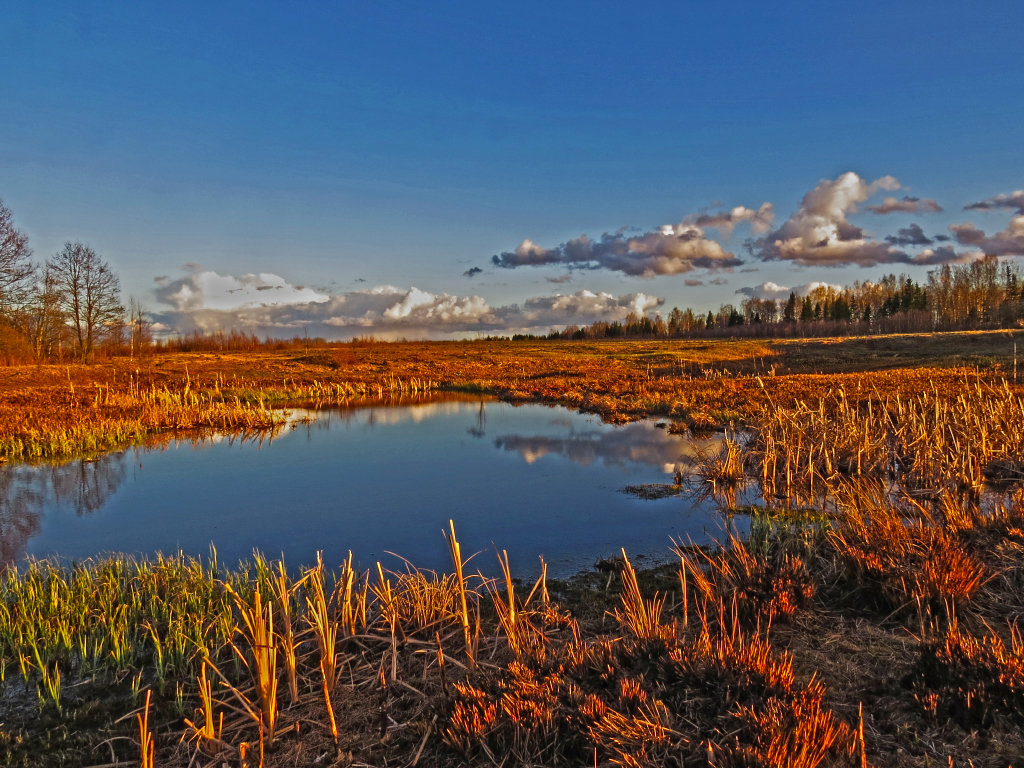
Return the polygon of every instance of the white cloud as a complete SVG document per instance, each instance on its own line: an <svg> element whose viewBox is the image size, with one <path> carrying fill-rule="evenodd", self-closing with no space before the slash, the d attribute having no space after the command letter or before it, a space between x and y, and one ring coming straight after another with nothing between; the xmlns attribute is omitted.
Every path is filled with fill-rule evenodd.
<svg viewBox="0 0 1024 768"><path fill-rule="evenodd" d="M595 293L588 290L582 290L576 293L532 298L525 300L520 320L533 328L560 327L571 324L584 325L600 320L612 321L622 321L631 313L643 315L658 308L664 303L664 299L642 293L636 293L617 296L607 293Z"/></svg>
<svg viewBox="0 0 1024 768"><path fill-rule="evenodd" d="M239 276L223 275L194 264L188 266L190 272L187 276L172 281L166 277L157 278L157 299L182 312L198 309L225 310L327 301L330 297L313 289L289 284L285 279L272 273L246 274Z"/></svg>
<svg viewBox="0 0 1024 768"><path fill-rule="evenodd" d="M747 297L759 299L784 300L792 293L799 297L808 295L813 291L819 288L830 288L838 291L842 290L842 286L817 281L789 287L768 281L756 286L738 288L736 293Z"/></svg>
<svg viewBox="0 0 1024 768"><path fill-rule="evenodd" d="M521 304L492 307L483 297L432 293L415 287L403 288L387 285L330 296L313 292L316 300L266 303L236 301L232 307L221 290L211 290L209 286L234 290L249 283L249 276L235 277L193 269L188 276L175 281L165 280L156 295L169 309L152 315L154 330L159 329L161 335L239 330L262 336L285 338L306 334L331 339L344 339L371 334L379 338L453 338L480 334L543 333L572 324L587 324L599 320L623 320L632 312L643 314L655 310L665 300L642 293L619 295L587 291L530 298ZM279 277L276 281L262 280L258 284L280 285L279 296L303 297L305 289L296 289Z"/></svg>
<svg viewBox="0 0 1024 768"><path fill-rule="evenodd" d="M864 202L879 190L892 190L900 187L895 177L885 176L869 183L852 171L843 174L834 180L823 180L805 195L799 208L780 228L753 244L754 251L761 259L790 261L803 265L836 266L854 264L864 266L907 261L907 254L887 244L870 240L860 228L849 222L848 214L856 212L858 204Z"/></svg>
<svg viewBox="0 0 1024 768"><path fill-rule="evenodd" d="M857 212L858 206L881 190L900 189L900 183L893 176L884 176L869 183L852 171L843 174L834 180L822 180L804 196L798 209L780 228L749 244L751 253L766 261L789 261L800 265L834 267L850 265L869 267L885 264L933 264L962 262L970 256L948 247L935 248L914 256L895 246L930 244L919 227L900 230L898 234L881 241L872 238L847 218L851 214ZM925 212L942 210L934 200L905 197L901 200L887 197L881 205L868 208L876 213L903 211Z"/></svg>
<svg viewBox="0 0 1024 768"><path fill-rule="evenodd" d="M744 206L738 206L726 212L700 214L692 217L688 217L687 221L697 227L702 228L718 228L726 237L730 236L735 226L743 222L750 222L752 231L757 234L762 234L768 231L774 218L774 206L769 202L764 202L758 210L749 209Z"/></svg>
<svg viewBox="0 0 1024 768"><path fill-rule="evenodd" d="M511 269L526 266L556 265L573 269L603 269L643 278L688 273L698 269L711 271L730 270L744 262L705 234L705 228L717 229L728 237L736 225L749 222L754 233L763 233L769 229L774 216L772 203L764 202L757 211L740 205L728 211L690 216L677 225L663 225L651 231L640 232L624 228L614 233L606 233L596 240L584 234L552 248L545 248L526 238L513 250L494 255L491 261L496 266Z"/></svg>
<svg viewBox="0 0 1024 768"><path fill-rule="evenodd" d="M733 268L744 263L731 253L724 250L718 242L708 239L700 229L691 225L682 224L677 227L667 226L632 236L623 232L604 234L599 240L593 240L583 235L551 249L545 249L529 240L524 240L515 250L491 257L494 265L510 269L525 266L557 265L588 269L604 269L642 278L685 273L698 269L716 270Z"/></svg>

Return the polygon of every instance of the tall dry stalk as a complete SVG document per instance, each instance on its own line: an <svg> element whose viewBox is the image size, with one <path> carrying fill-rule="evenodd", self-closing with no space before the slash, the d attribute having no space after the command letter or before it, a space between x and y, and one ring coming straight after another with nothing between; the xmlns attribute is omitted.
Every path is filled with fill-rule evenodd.
<svg viewBox="0 0 1024 768"><path fill-rule="evenodd" d="M291 584L282 559L276 562L277 568L269 582L274 593L281 622L281 630L278 635L279 645L283 656L284 664L288 679L290 701L293 706L299 702L296 647L296 640L293 622L292 601L292 595L302 582Z"/></svg>
<svg viewBox="0 0 1024 768"><path fill-rule="evenodd" d="M192 733L192 739L196 740L199 747L209 746L218 751L225 746L221 739L223 727L223 712L220 716L219 723L215 723L215 717L212 692L212 684L207 675L206 670L209 660L205 660L197 680L200 705L201 726L186 718L184 721L187 727Z"/></svg>
<svg viewBox="0 0 1024 768"><path fill-rule="evenodd" d="M354 635L366 628L367 622L367 602L368 580L363 580L360 588L356 584L358 576L353 567L353 556L350 549L346 560L342 565L340 578L335 587L335 594L340 606L340 623L345 632L349 635Z"/></svg>
<svg viewBox="0 0 1024 768"><path fill-rule="evenodd" d="M143 713L137 715L138 728L140 737L140 768L155 768L155 745L153 735L149 727L149 713L152 691L147 689Z"/></svg>
<svg viewBox="0 0 1024 768"><path fill-rule="evenodd" d="M372 589L379 606L380 614L388 628L390 635L391 680L397 678L397 668L398 642L397 635L400 630L400 619L397 598L393 589L390 579L386 578L380 562L376 562L379 582ZM382 681L384 678L383 667L381 671Z"/></svg>
<svg viewBox="0 0 1024 768"><path fill-rule="evenodd" d="M251 606L229 586L225 585L234 597L238 611L244 624L244 629L238 628L249 646L252 658L251 663L244 650L232 641L232 646L237 656L250 671L256 690L259 707L253 707L252 703L237 689L232 689L252 718L261 724L261 746L265 740L268 745L273 743L278 715L277 689L278 685L278 645L273 623L273 602L269 599L264 601L258 587L255 589Z"/></svg>
<svg viewBox="0 0 1024 768"><path fill-rule="evenodd" d="M461 556L461 547L456 536L453 520L450 520L450 535L444 534L448 542L456 574L456 581L460 604L459 618L462 626L466 651L471 667L475 667L476 660L474 636L471 623L467 597L467 588L463 570L464 562Z"/></svg>
<svg viewBox="0 0 1024 768"><path fill-rule="evenodd" d="M504 593L491 581L486 582L486 587L491 597L501 626L512 650L517 656L527 650L535 648L536 629L530 621L527 613L518 607L515 597L515 585L511 575L507 552L503 549L497 558L501 569Z"/></svg>
<svg viewBox="0 0 1024 768"><path fill-rule="evenodd" d="M662 624L661 617L666 598L656 592L652 600L645 600L642 596L637 579L636 573L628 559L624 548L622 551L623 567L621 576L623 584L622 601L622 610L615 609L615 616L622 626L641 639L664 638L671 635L672 628Z"/></svg>
<svg viewBox="0 0 1024 768"><path fill-rule="evenodd" d="M308 584L306 602L307 606L306 619L313 631L317 644L323 693L333 739L337 746L339 736L331 694L337 682L338 668L338 656L337 647L339 624L331 614L325 592L322 553L317 552L317 566L306 574L305 579Z"/></svg>

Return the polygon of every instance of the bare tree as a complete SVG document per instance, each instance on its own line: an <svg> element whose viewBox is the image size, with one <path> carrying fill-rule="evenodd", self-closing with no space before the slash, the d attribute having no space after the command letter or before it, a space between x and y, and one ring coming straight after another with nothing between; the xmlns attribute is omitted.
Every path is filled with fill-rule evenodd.
<svg viewBox="0 0 1024 768"><path fill-rule="evenodd" d="M150 325L140 304L136 299L132 298L129 303L129 311L130 357L134 360L136 356L141 356L144 351L148 350L152 342L152 334Z"/></svg>
<svg viewBox="0 0 1024 768"><path fill-rule="evenodd" d="M79 242L69 243L47 265L53 277L59 305L66 316L76 338L79 356L85 361L91 360L95 346L111 332L120 329L124 311L120 301L119 279L93 249Z"/></svg>
<svg viewBox="0 0 1024 768"><path fill-rule="evenodd" d="M37 360L49 358L58 354L69 331L66 317L63 312L53 272L49 265L44 265L38 274L32 297L25 310L23 324Z"/></svg>
<svg viewBox="0 0 1024 768"><path fill-rule="evenodd" d="M23 304L30 290L33 267L30 261L31 251L28 245L28 238L14 227L10 210L0 201L0 313L6 316Z"/></svg>

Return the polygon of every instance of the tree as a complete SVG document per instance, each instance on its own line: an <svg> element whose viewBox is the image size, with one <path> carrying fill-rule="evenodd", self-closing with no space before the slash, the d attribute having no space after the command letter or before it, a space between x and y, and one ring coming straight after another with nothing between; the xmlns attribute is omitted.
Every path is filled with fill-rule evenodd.
<svg viewBox="0 0 1024 768"><path fill-rule="evenodd" d="M118 278L93 249L79 242L67 244L47 265L52 274L59 305L66 315L76 338L79 356L86 362L91 360L96 344L101 341L112 331L120 329L124 309L120 302L120 288Z"/></svg>
<svg viewBox="0 0 1024 768"><path fill-rule="evenodd" d="M129 346L131 360L142 354L151 345L152 337L150 325L139 302L133 298L129 301ZM565 335L569 335L568 328Z"/></svg>
<svg viewBox="0 0 1024 768"><path fill-rule="evenodd" d="M38 275L30 300L24 313L26 333L32 345L36 359L40 360L51 357L59 352L68 331L67 321L60 304L60 299L52 270L46 264Z"/></svg>
<svg viewBox="0 0 1024 768"><path fill-rule="evenodd" d="M28 238L14 227L10 210L0 201L0 313L9 316L12 310L23 304L31 288L31 279L33 272L33 267L30 261L31 251L28 246Z"/></svg>
<svg viewBox="0 0 1024 768"><path fill-rule="evenodd" d="M789 323L795 322L797 318L797 313L796 309L797 305L797 299L795 293L791 292L783 310L783 321Z"/></svg>

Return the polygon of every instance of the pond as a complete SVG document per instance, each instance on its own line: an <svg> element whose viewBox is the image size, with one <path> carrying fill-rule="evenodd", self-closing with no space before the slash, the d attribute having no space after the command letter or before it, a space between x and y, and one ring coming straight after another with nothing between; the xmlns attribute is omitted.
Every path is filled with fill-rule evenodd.
<svg viewBox="0 0 1024 768"><path fill-rule="evenodd" d="M258 550L273 558L283 555L288 566L308 565L322 549L326 564L338 564L350 549L361 566L403 567L401 557L420 568L450 569L451 563L443 533L453 519L464 555L480 551L471 568L495 571L495 547L507 550L515 575L537 574L541 555L555 577L592 567L597 559L617 554L621 546L641 563L669 559L671 540L700 542L722 537L725 525L713 502L678 496L647 501L621 492L626 485L670 482L677 469L690 472L696 451L708 449L708 443L674 435L648 421L616 426L563 408L464 400L316 411L290 410L290 422L269 436L241 438L220 434L162 439L157 443L57 465L12 465L0 467L0 559L9 564L29 555L80 559L110 552L150 555L156 552L207 555L214 544L221 564L234 564Z"/></svg>

